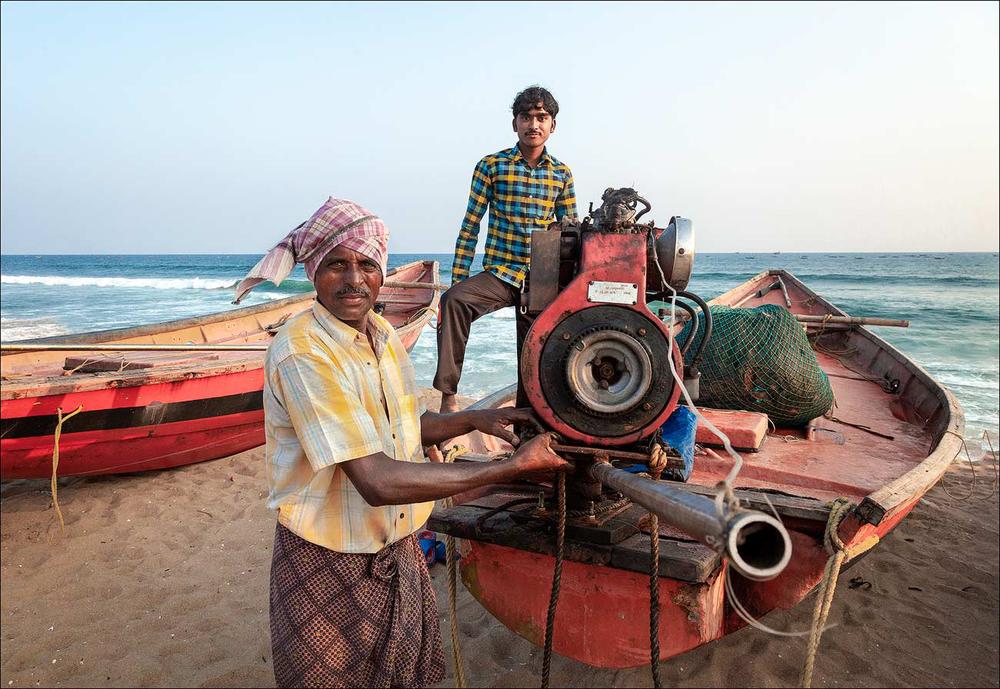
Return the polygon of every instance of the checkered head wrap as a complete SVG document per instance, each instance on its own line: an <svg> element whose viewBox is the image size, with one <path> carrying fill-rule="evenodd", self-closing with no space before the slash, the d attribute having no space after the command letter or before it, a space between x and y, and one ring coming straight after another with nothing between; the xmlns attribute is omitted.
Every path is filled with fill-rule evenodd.
<svg viewBox="0 0 1000 689"><path fill-rule="evenodd" d="M351 201L330 197L309 219L293 230L260 261L247 274L236 286L236 296L233 303L238 304L248 292L261 282L269 280L278 285L290 274L296 263L304 264L307 277L311 282L323 258L336 246L345 246L379 263L384 281L387 268L389 230L378 217L363 207Z"/></svg>

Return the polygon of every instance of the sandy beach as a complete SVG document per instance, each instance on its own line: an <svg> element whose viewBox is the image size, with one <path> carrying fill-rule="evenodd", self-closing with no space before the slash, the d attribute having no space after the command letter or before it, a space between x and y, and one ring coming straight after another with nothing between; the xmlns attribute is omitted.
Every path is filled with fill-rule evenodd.
<svg viewBox="0 0 1000 689"><path fill-rule="evenodd" d="M231 457L173 470L132 475L60 479L59 500L66 523L62 534L52 506L47 481L12 481L2 485L0 548L2 555L2 649L1 686L273 686L267 611L268 579L275 516L264 507L263 447ZM974 492L968 464L956 464L886 541L842 575L830 619L837 627L826 633L817 659L814 687L913 686L998 687L998 502L992 463L980 463ZM806 640L773 637L754 630L745 630L661 664L664 686L795 686L802 666ZM538 686L542 651L504 628L460 587L459 613L468 682L472 686ZM598 670L556 656L552 672L553 686L651 686L650 669ZM769 614L765 622L778 630L807 630L813 598L796 609ZM441 564L431 568L441 611L446 611L446 571ZM449 659L447 616L442 612L442 630ZM453 686L451 669L443 686Z"/></svg>

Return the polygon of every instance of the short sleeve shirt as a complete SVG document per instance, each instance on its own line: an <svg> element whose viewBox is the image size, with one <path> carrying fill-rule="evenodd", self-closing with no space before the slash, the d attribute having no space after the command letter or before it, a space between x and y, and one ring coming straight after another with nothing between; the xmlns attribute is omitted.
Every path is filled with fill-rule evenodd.
<svg viewBox="0 0 1000 689"><path fill-rule="evenodd" d="M267 476L269 487L268 507L278 510L278 522L304 539L337 552L370 554L423 528L434 502L372 507L361 496L340 466L344 462L380 452L397 461L426 462L420 440L420 415L424 412L409 356L391 325L383 317L369 312L368 322L374 349L366 335L345 324L316 302L312 308L294 317L282 327L270 345L265 362L264 400Z"/></svg>

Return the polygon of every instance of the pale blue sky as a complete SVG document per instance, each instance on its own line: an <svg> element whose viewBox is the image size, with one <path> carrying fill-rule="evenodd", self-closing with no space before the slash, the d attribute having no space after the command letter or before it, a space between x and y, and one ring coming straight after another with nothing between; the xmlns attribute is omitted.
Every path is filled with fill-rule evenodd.
<svg viewBox="0 0 1000 689"><path fill-rule="evenodd" d="M998 3L884 4L520 4L2 3L2 253L252 253L265 251L331 195L355 199L387 219L396 252L450 252L464 211L471 172L479 157L514 144L509 106L517 90L535 82L550 88L562 106L548 150L573 168L582 210L608 186L634 186L651 200L658 222L678 213L694 219L699 251L996 251L998 246Z"/></svg>

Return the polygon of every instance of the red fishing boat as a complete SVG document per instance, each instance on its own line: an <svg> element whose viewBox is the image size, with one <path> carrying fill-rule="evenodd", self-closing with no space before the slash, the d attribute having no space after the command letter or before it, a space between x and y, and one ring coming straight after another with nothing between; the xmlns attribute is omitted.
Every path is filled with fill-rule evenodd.
<svg viewBox="0 0 1000 689"><path fill-rule="evenodd" d="M829 555L823 544L833 500L843 498L853 506L836 528L850 560L879 545L939 479L963 445L964 416L954 396L912 360L866 328L847 322L847 315L786 271L763 272L709 303L750 308L771 303L796 313L832 386L836 404L832 411L799 428L755 428L752 414L704 410L739 445L755 451L741 451L744 464L734 486L743 506L779 514L792 543L789 565L776 577L764 582L740 576L719 552L661 521L659 532L659 658L670 658L747 626L737 607L758 618L772 610L796 605L821 581ZM599 529L583 523L567 530L554 635L554 652L595 666L614 668L635 667L649 662L650 538L638 518L646 512L636 505ZM509 629L542 646L556 553L553 522L541 506L553 488L522 484L491 487L462 495L455 507L434 512L429 527L461 537L461 577L470 593ZM662 481L683 492L712 496L733 465L724 452L711 450L716 439L699 425L698 442L703 449L687 482ZM457 440L470 450L469 461L489 461L489 455L511 449L496 439L475 434ZM491 408L512 404L513 386L480 400L474 407Z"/></svg>
<svg viewBox="0 0 1000 689"><path fill-rule="evenodd" d="M51 477L59 409L65 415L81 409L60 427L58 470L60 476L124 473L174 467L223 457L264 444L262 397L264 355L267 343L284 321L312 305L315 292L243 308L164 323L11 343L56 348L37 351L6 351L0 355L0 475L3 479ZM438 263L434 261L417 261L390 271L375 308L394 326L408 352L415 345L423 329L436 313L439 299ZM176 349L164 351L142 348L156 346Z"/></svg>

